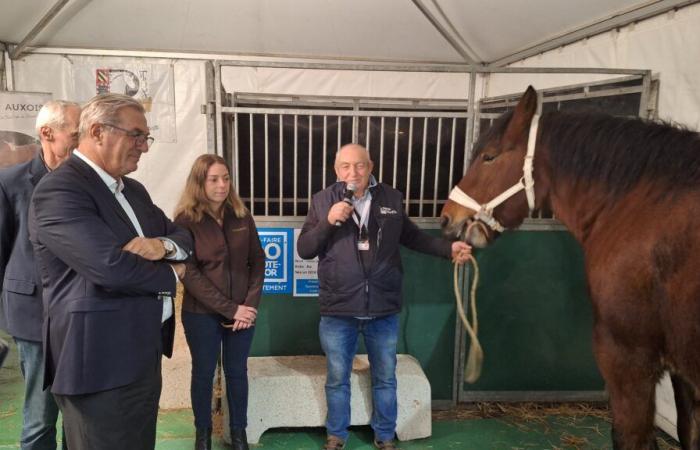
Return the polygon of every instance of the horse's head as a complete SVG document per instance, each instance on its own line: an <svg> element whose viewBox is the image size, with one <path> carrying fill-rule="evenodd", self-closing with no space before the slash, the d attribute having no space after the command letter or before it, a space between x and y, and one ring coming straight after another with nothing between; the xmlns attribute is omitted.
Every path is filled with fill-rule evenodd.
<svg viewBox="0 0 700 450"><path fill-rule="evenodd" d="M506 114L497 120L486 133L482 134L475 146L469 168L450 196L441 213L443 233L450 238L462 239L476 247L484 247L501 232L501 225L505 228L515 228L527 217L529 208L524 184L528 184L528 175L524 176L524 164L527 151L529 130L537 109L537 94L530 85L513 112ZM510 190L510 195L500 196Z"/></svg>

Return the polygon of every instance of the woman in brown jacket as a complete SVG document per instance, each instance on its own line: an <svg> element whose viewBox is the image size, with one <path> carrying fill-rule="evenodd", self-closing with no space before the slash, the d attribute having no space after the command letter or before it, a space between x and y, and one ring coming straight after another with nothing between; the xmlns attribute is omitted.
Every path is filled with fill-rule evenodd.
<svg viewBox="0 0 700 450"><path fill-rule="evenodd" d="M264 278L264 257L253 218L233 188L226 163L220 156L207 154L196 158L175 214L177 223L189 229L194 237L194 256L186 263L187 269L183 282L185 289L182 311L182 322L192 358L191 396L196 430L195 450L210 450L212 424L211 409L214 372L220 352L224 369L233 450L248 449L246 434L248 386L247 373L247 361L254 332L254 326Z"/></svg>

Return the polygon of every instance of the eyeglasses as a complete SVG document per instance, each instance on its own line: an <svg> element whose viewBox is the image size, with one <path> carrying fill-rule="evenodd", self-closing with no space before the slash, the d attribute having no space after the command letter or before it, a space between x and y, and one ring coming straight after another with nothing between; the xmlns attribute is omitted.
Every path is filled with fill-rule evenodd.
<svg viewBox="0 0 700 450"><path fill-rule="evenodd" d="M112 124L104 123L103 125L107 126L114 129L121 131L127 136L133 139L137 145L142 145L146 144L149 148L152 145L155 139L154 137L139 131L130 131Z"/></svg>

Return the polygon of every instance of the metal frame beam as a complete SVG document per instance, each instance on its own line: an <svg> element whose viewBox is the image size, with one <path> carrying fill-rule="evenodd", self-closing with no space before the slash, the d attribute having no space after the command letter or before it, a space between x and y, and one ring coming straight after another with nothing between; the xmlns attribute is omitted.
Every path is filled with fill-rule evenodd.
<svg viewBox="0 0 700 450"><path fill-rule="evenodd" d="M502 67L517 61L566 45L618 28L676 9L696 3L700 0L659 0L625 12L616 14L592 24L558 36L500 58L488 63L487 67Z"/></svg>
<svg viewBox="0 0 700 450"><path fill-rule="evenodd" d="M216 118L217 104L217 96L215 88L215 78L216 80L214 65L208 60L205 64L205 102L202 113L206 114L207 124L207 152L213 154L217 154L217 135L217 122Z"/></svg>
<svg viewBox="0 0 700 450"><path fill-rule="evenodd" d="M2 52L3 64L3 86L4 90L10 91L14 90L14 71L12 61L9 53L9 49L6 45L6 50Z"/></svg>
<svg viewBox="0 0 700 450"><path fill-rule="evenodd" d="M10 55L11 60L18 59L24 52L34 38L46 28L49 24L60 12L63 8L70 0L58 0L30 31L25 37L12 51Z"/></svg>
<svg viewBox="0 0 700 450"><path fill-rule="evenodd" d="M339 63L267 61L246 60L225 60L216 62L216 66L223 67L227 66L236 67L256 67L294 69L340 70L357 71L381 71L414 72L459 73L469 74L474 73L556 73L569 74L573 73L594 74L632 75L643 75L649 71L644 69L590 68L592 67L558 67L544 68L522 67L495 67L477 66L462 64L427 64L423 65L397 64Z"/></svg>
<svg viewBox="0 0 700 450"><path fill-rule="evenodd" d="M5 71L6 64L5 61L5 55L7 48L5 43L0 42L0 91L7 91L7 81Z"/></svg>
<svg viewBox="0 0 700 450"><path fill-rule="evenodd" d="M39 46L31 48L31 53L38 54L61 54L127 57L154 58L223 61L240 60L251 61L302 62L317 63L321 62L382 64L431 65L464 66L464 63L447 61L428 61L420 60L359 58L281 54L267 54L263 55L231 52L227 53L205 53L198 51L134 50L122 48L87 48Z"/></svg>
<svg viewBox="0 0 700 450"><path fill-rule="evenodd" d="M566 67L552 68L542 68L477 66L465 64L443 63L404 63L382 62L344 62L335 60L327 61L264 59L227 59L231 55L197 54L99 49L56 48L42 47L32 49L32 54L46 54L98 56L133 57L143 58L197 60L210 60L214 62L216 73L222 66L243 67L255 67L293 69L342 70L414 72L457 73L572 73L634 75L643 75L648 70L640 69L625 69Z"/></svg>
<svg viewBox="0 0 700 450"><path fill-rule="evenodd" d="M467 64L474 65L476 64L475 58L470 55L464 45L463 45L450 33L445 28L420 0L411 0L423 15L432 25L464 60Z"/></svg>

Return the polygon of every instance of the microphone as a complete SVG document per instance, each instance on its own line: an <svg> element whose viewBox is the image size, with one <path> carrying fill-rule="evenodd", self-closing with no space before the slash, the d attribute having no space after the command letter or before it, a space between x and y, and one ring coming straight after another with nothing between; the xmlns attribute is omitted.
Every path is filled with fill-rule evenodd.
<svg viewBox="0 0 700 450"><path fill-rule="evenodd" d="M356 185L352 183L348 183L345 190L342 201L346 203L351 206L353 205L352 200L353 197L356 189ZM342 222L338 221L336 221L335 226L339 228L342 224Z"/></svg>

